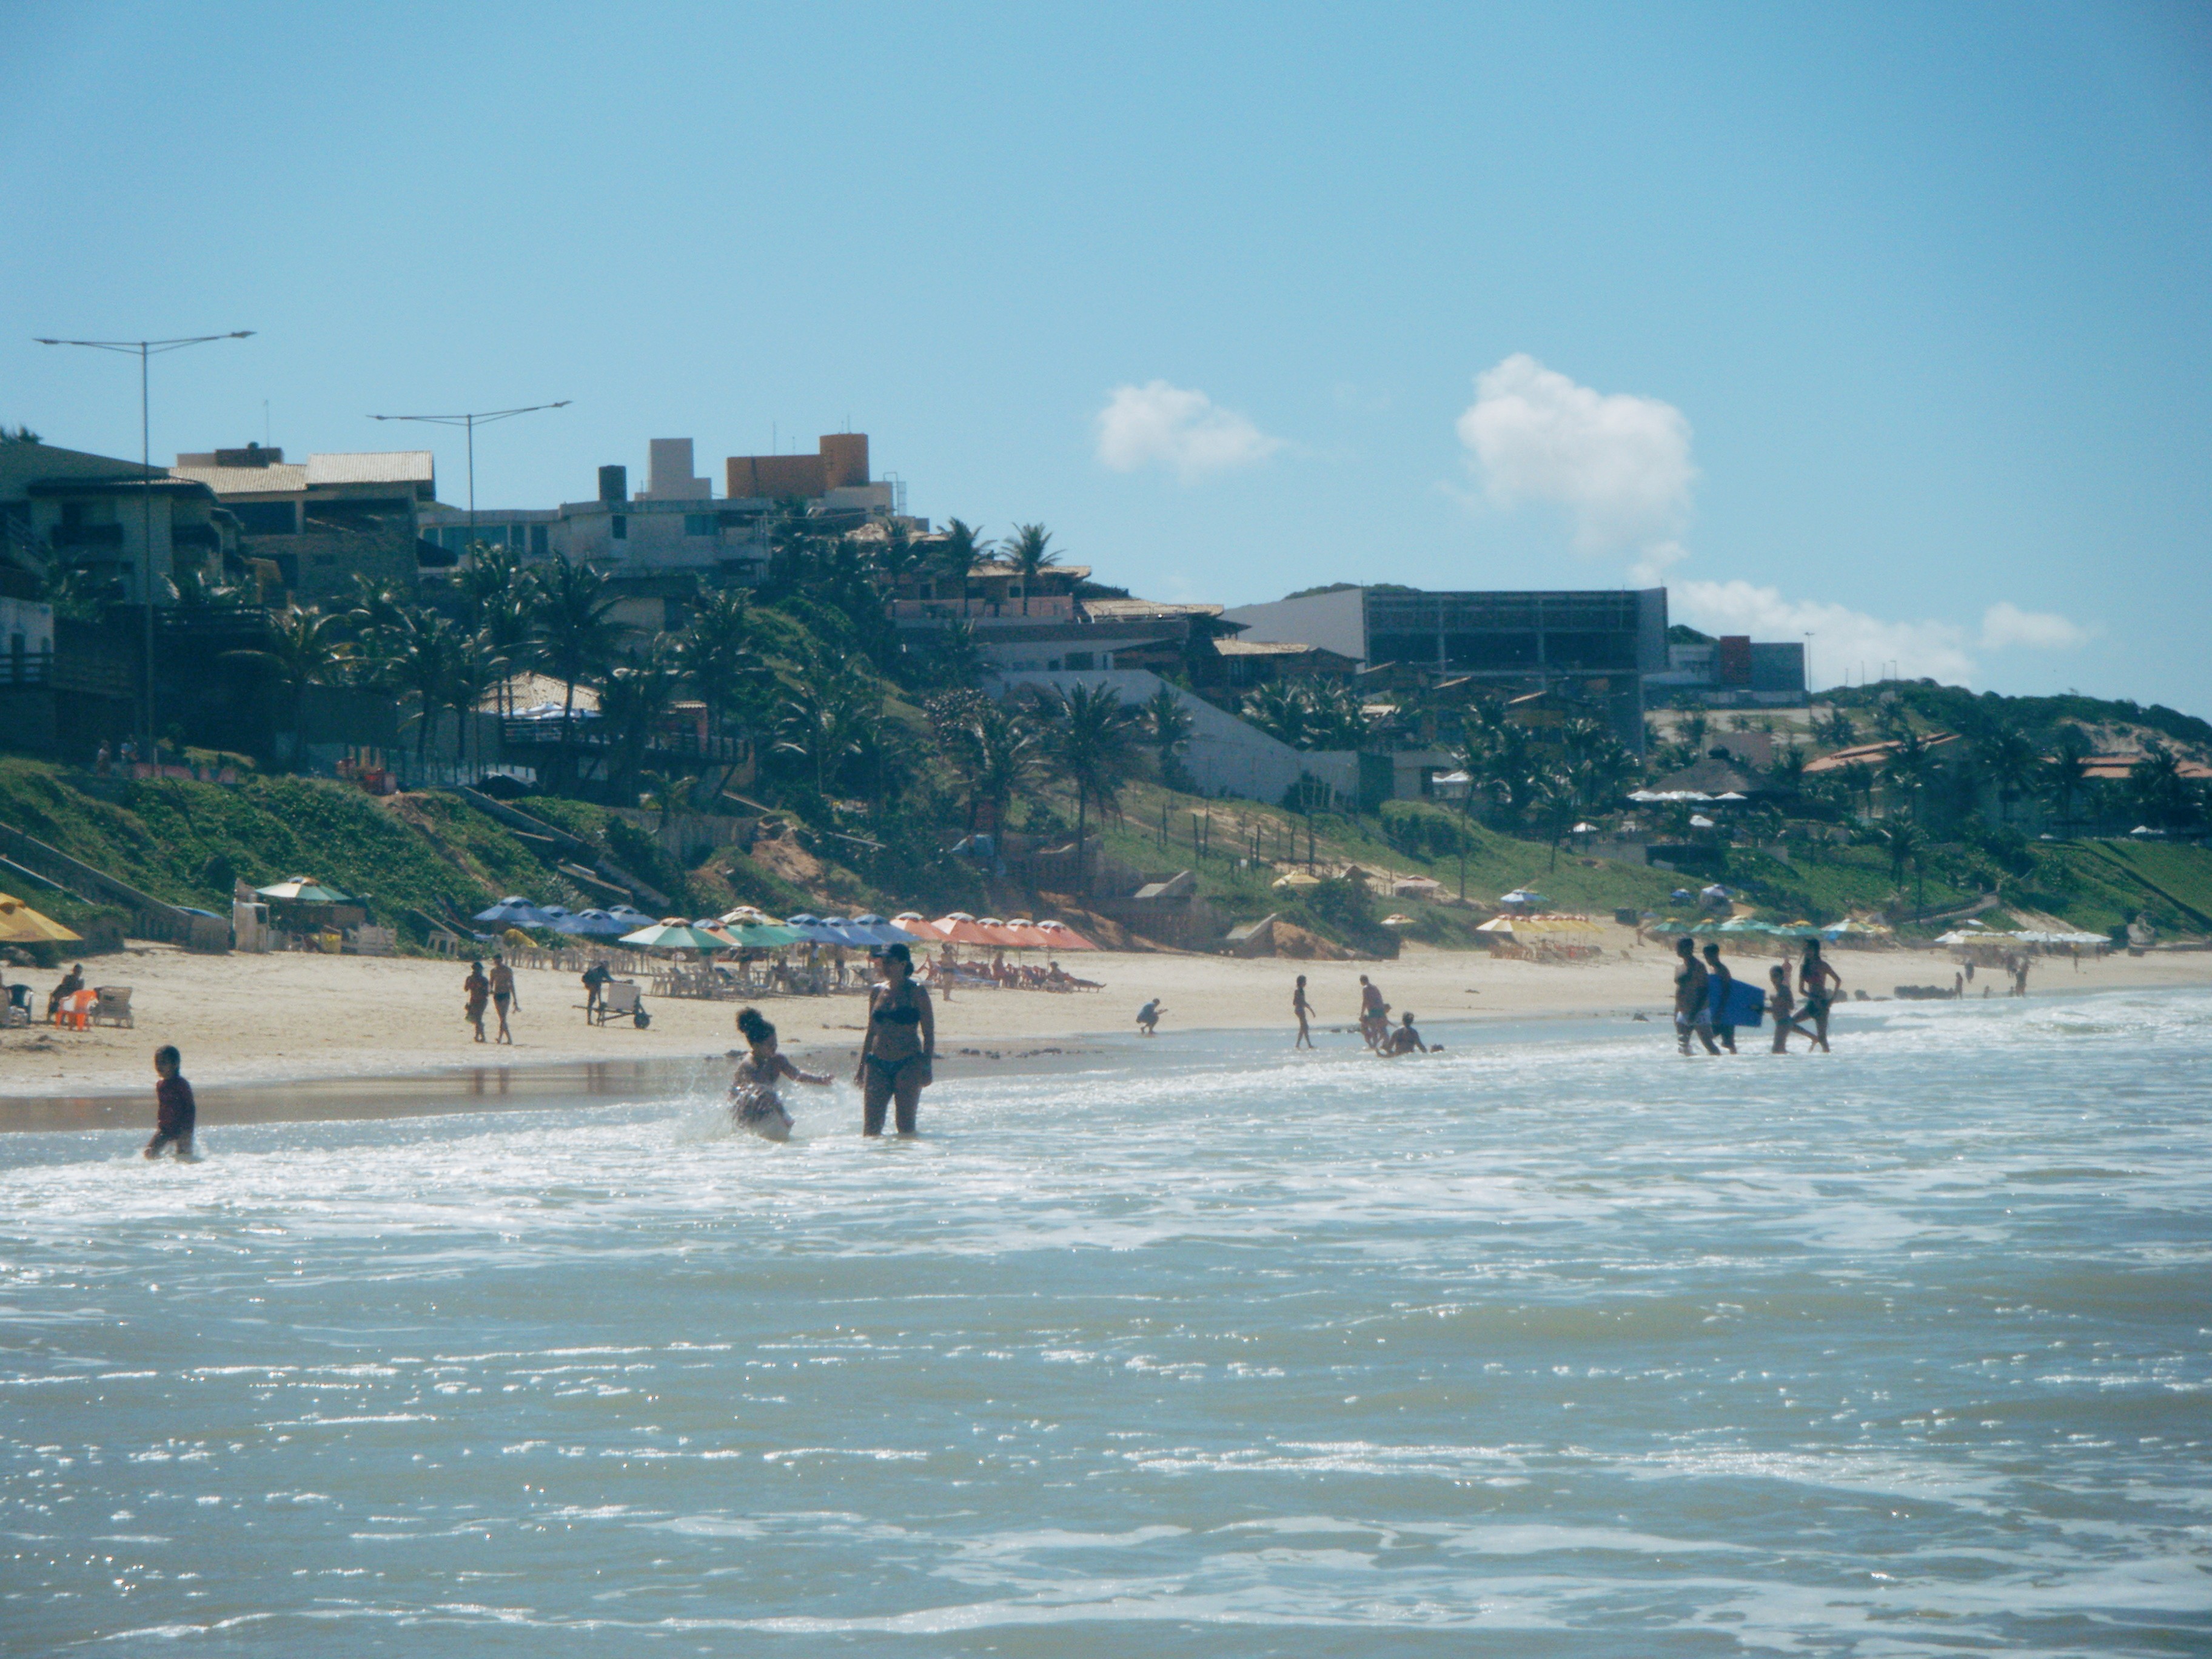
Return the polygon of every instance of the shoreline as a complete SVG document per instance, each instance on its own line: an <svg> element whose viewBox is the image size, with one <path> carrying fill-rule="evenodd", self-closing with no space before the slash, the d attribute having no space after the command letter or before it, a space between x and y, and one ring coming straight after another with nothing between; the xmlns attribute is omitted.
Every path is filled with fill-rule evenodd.
<svg viewBox="0 0 2212 1659"><path fill-rule="evenodd" d="M356 1097L495 1099L569 1075L642 1076L647 1069L718 1065L736 1042L736 1004L647 998L651 1027L586 1025L580 984L545 969L520 972L514 1046L475 1045L459 1016L461 966L441 960L279 956L192 957L168 946L143 945L99 962L96 981L132 984L137 1027L75 1032L40 1026L0 1031L0 1133L66 1108L84 1124L150 1112L152 1048L174 1042L198 1091L223 1097L281 1089L306 1094L299 1117L331 1116L313 1103L348 1091ZM945 1074L1055 1057L1054 1048L1106 1052L1133 1041L1136 1007L1155 995L1164 1004L1164 1033L1277 1031L1290 1038L1289 995L1296 975L1309 976L1316 1035L1353 1029L1360 974L1369 974L1396 1008L1413 1007L1422 1024L1664 1020L1670 1009L1671 952L1620 928L1600 962L1558 966L1413 947L1394 961L1352 963L1102 952L1070 963L1105 988L1080 993L966 989L937 1005ZM842 1075L856 1055L865 1004L856 994L763 1000L759 1005L801 1063ZM2212 952L2181 952L2071 965L2066 958L2039 958L2029 995L2212 984ZM1846 984L1883 1001L1898 984L1949 984L1956 964L1938 951L1836 952ZM1739 977L1764 976L1772 956L1737 957ZM58 974L30 976L38 998Z"/></svg>

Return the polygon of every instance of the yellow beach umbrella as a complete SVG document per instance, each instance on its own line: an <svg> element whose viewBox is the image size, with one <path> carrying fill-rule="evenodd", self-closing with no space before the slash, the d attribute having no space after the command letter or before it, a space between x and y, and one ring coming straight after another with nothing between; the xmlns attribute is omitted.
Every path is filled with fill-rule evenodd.
<svg viewBox="0 0 2212 1659"><path fill-rule="evenodd" d="M12 895L0 892L0 943L73 942L81 940L81 935L31 908Z"/></svg>

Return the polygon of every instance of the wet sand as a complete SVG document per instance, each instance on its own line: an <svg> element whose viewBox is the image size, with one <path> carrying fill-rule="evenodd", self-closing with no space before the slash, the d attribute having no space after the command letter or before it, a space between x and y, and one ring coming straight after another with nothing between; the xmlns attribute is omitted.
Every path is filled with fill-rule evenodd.
<svg viewBox="0 0 2212 1659"><path fill-rule="evenodd" d="M585 1098L631 1097L662 1068L716 1065L736 1042L733 1003L647 998L652 1026L586 1024L576 978L548 971L520 972L514 1046L476 1045L461 1018L461 967L441 961L284 955L203 957L149 945L88 964L91 982L132 985L137 1027L76 1032L41 1027L0 1032L0 1127L54 1127L143 1121L150 1112L152 1048L173 1042L202 1099L264 1115L334 1116L475 1109L498 1100L543 1102L547 1089ZM1670 1003L1670 953L1616 928L1600 962L1565 967L1414 948L1391 963L1317 963L1165 954L1096 953L1065 964L1106 988L1075 994L963 989L939 1003L939 1044L949 1066L1054 1062L1051 1048L1133 1037L1135 1010L1155 995L1164 1004L1164 1032L1278 1028L1290 1043L1289 1002L1295 975L1306 973L1322 1030L1349 1025L1357 1012L1359 974L1370 973L1392 1004L1429 1022L1559 1018L1664 1018ZM813 1068L850 1073L866 1009L859 994L763 1001L793 1055ZM2130 987L2212 983L2212 951L2112 957L2075 969L2063 960L2039 963L2030 994L2063 994ZM1955 966L1941 952L1834 952L1847 986L1884 998L1899 984L1949 985ZM39 1007L58 974L8 970L33 982ZM1740 975L1763 979L1771 957L1735 957Z"/></svg>

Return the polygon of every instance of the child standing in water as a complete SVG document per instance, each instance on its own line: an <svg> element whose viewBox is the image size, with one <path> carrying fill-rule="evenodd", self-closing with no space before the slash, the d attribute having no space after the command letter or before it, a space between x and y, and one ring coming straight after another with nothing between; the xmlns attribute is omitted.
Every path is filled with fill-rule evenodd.
<svg viewBox="0 0 2212 1659"><path fill-rule="evenodd" d="M804 1073L779 1052L776 1029L756 1009L747 1006L737 1015L737 1026L749 1044L749 1055L738 1064L731 1091L731 1110L740 1126L768 1139L787 1140L793 1121L775 1086L782 1077L816 1086L826 1086L831 1080L828 1075Z"/></svg>
<svg viewBox="0 0 2212 1659"><path fill-rule="evenodd" d="M1300 974L1297 978L1291 1007L1298 1029L1293 1048L1315 1048L1310 1031L1310 1018L1312 1010L1307 994L1307 976Z"/></svg>
<svg viewBox="0 0 2212 1659"><path fill-rule="evenodd" d="M154 1066L157 1074L157 1131L143 1151L145 1158L156 1159L165 1146L173 1146L176 1158L192 1158L197 1103L190 1085L181 1075L179 1050L173 1045L162 1045L154 1054Z"/></svg>

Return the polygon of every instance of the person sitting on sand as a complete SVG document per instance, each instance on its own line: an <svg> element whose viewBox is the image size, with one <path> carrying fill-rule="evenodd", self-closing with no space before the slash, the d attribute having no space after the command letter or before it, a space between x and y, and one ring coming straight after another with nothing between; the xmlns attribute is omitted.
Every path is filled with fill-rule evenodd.
<svg viewBox="0 0 2212 1659"><path fill-rule="evenodd" d="M1164 1011L1164 1006L1156 996L1142 1006L1135 1018L1142 1036L1157 1036L1157 1026L1160 1017Z"/></svg>
<svg viewBox="0 0 2212 1659"><path fill-rule="evenodd" d="M471 959L469 974L464 982L465 1003L465 1017L473 1028L475 1042L483 1043L487 1040L484 1027L484 1016L490 994L490 982L484 974L481 959Z"/></svg>
<svg viewBox="0 0 2212 1659"><path fill-rule="evenodd" d="M1685 935L1677 941L1679 964L1674 977L1674 1022L1680 1053L1689 1055L1692 1034L1697 1036L1708 1054L1717 1054L1720 1051L1713 1038L1708 1000L1709 975L1698 958L1695 940Z"/></svg>
<svg viewBox="0 0 2212 1659"><path fill-rule="evenodd" d="M741 1127L768 1139L787 1140L793 1121L775 1085L783 1078L815 1086L828 1086L830 1076L805 1073L780 1054L775 1027L753 1007L745 1007L736 1015L737 1027L748 1043L749 1054L737 1066L730 1092L732 1114Z"/></svg>
<svg viewBox="0 0 2212 1659"><path fill-rule="evenodd" d="M1396 1057L1416 1051L1425 1054L1431 1051L1422 1039L1414 1024L1415 1014L1408 1009L1403 1012L1401 1025L1389 1032L1379 1051L1385 1057Z"/></svg>
<svg viewBox="0 0 2212 1659"><path fill-rule="evenodd" d="M1294 1050L1298 1048L1311 1048L1315 1047L1310 1036L1310 1018L1313 1011L1307 994L1307 976L1302 974L1297 976L1291 1008L1297 1024L1297 1036L1294 1042Z"/></svg>
<svg viewBox="0 0 2212 1659"><path fill-rule="evenodd" d="M519 1001L513 969L506 962L502 954L495 953L489 975L489 987L498 1023L497 1042L511 1045L514 1041L508 1024L510 1006L519 1012Z"/></svg>
<svg viewBox="0 0 2212 1659"><path fill-rule="evenodd" d="M1361 1004L1358 1022L1363 1036L1370 1048L1379 1050L1389 1034L1388 1015L1389 1006L1378 988L1371 982L1368 975L1364 974L1358 976L1361 988Z"/></svg>
<svg viewBox="0 0 2212 1659"><path fill-rule="evenodd" d="M47 1006L47 1018L50 1024L57 1019L59 1010L68 999L84 988L83 963L75 963L50 994Z"/></svg>
<svg viewBox="0 0 2212 1659"><path fill-rule="evenodd" d="M181 1075L179 1050L173 1045L162 1045L154 1054L154 1066L157 1075L157 1120L155 1133L143 1150L144 1158L156 1159L165 1146L173 1147L177 1158L191 1158L193 1155L193 1140L196 1121L196 1101L190 1085Z"/></svg>

